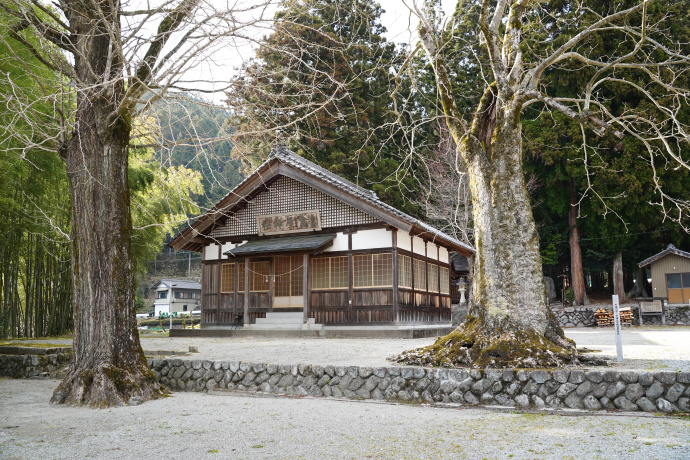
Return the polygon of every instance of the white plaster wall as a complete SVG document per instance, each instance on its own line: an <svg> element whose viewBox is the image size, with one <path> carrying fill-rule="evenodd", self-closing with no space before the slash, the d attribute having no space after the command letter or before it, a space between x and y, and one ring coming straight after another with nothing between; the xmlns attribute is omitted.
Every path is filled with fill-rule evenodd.
<svg viewBox="0 0 690 460"><path fill-rule="evenodd" d="M160 303L162 304L155 303L154 306L155 307L154 316L159 317L162 312L169 313L170 313L170 306L167 302L165 303Z"/></svg>
<svg viewBox="0 0 690 460"><path fill-rule="evenodd" d="M207 261L214 260L218 260L218 245L216 244L210 244L204 248L204 258L203 260Z"/></svg>
<svg viewBox="0 0 690 460"><path fill-rule="evenodd" d="M391 232L385 229L375 229L371 230L367 230L359 231L352 235L353 245L353 250L383 248L390 248L392 245L392 237Z"/></svg>
<svg viewBox="0 0 690 460"><path fill-rule="evenodd" d="M439 261L445 263L449 263L449 252L446 248L442 247L439 247Z"/></svg>
<svg viewBox="0 0 690 460"><path fill-rule="evenodd" d="M424 241L420 238L416 236L414 237L413 238L413 252L424 256L425 254L425 245Z"/></svg>
<svg viewBox="0 0 690 460"><path fill-rule="evenodd" d="M431 242L427 243L427 255L430 259L437 260L438 260L438 252L437 250L438 246L434 243Z"/></svg>
<svg viewBox="0 0 690 460"><path fill-rule="evenodd" d="M397 247L404 250L411 251L411 242L412 238L408 233L400 231L398 231L397 234Z"/></svg>
<svg viewBox="0 0 690 460"><path fill-rule="evenodd" d="M325 250L324 252L348 251L348 234L338 233L336 237L333 241L333 245Z"/></svg>
<svg viewBox="0 0 690 460"><path fill-rule="evenodd" d="M229 256L225 255L225 251L226 252L234 248L236 246L232 243L225 243L222 245L221 254L221 258L224 259L228 259Z"/></svg>

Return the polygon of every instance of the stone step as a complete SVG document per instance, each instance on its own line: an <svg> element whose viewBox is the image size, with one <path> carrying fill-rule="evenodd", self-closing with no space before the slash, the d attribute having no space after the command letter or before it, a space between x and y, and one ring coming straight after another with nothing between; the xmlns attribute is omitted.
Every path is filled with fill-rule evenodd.
<svg viewBox="0 0 690 460"><path fill-rule="evenodd" d="M256 318L256 324L266 325L270 324L271 325L290 324L299 325L301 326L303 323L303 313L299 312L282 313L278 312L268 312L265 318Z"/></svg>
<svg viewBox="0 0 690 460"><path fill-rule="evenodd" d="M301 323L298 324L294 323L284 323L280 324L276 323L262 323L256 322L258 323L250 325L250 329L255 330L303 330L303 324Z"/></svg>
<svg viewBox="0 0 690 460"><path fill-rule="evenodd" d="M288 312L272 311L274 312L270 312L266 313L267 317L278 318L302 318L304 313L300 312Z"/></svg>

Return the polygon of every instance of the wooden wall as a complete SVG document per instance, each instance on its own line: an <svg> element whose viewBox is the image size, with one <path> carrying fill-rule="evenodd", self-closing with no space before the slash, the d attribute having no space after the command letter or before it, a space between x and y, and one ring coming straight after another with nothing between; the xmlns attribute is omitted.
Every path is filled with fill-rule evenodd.
<svg viewBox="0 0 690 460"><path fill-rule="evenodd" d="M242 319L244 312L244 293L220 293L220 278L221 262L228 263L227 259L224 261L204 262L202 272L202 324L213 325L235 325L242 324ZM251 324L255 323L256 319L265 317L267 312L271 311L271 302L269 293L263 292L250 293L249 302L249 319Z"/></svg>
<svg viewBox="0 0 690 460"><path fill-rule="evenodd" d="M308 316L320 324L356 325L369 324L426 323L449 322L451 317L450 310L451 300L450 295L404 288L398 288L397 309L395 303L395 293L393 287L379 288L354 288L352 281L352 268L350 268L350 281L348 289L320 290L311 290L308 294ZM222 261L208 261L203 264L202 279L202 324L211 325L232 325L240 321L244 311L244 293L220 293L220 273ZM257 318L263 317L272 310L272 296L268 293L251 293L249 300L249 323L254 323ZM447 264L415 254L414 257L448 268ZM364 253L384 253L392 250L376 250L360 251ZM337 253L329 253L328 256L349 255ZM403 255L413 255L407 251L400 250Z"/></svg>
<svg viewBox="0 0 690 460"><path fill-rule="evenodd" d="M685 258L674 254L669 254L651 264L653 297L668 297L666 276L667 274L690 273L690 259Z"/></svg>

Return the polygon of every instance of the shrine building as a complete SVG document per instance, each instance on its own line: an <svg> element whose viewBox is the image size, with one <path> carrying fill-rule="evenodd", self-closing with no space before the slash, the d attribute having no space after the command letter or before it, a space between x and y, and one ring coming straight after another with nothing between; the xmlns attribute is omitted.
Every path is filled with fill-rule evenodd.
<svg viewBox="0 0 690 460"><path fill-rule="evenodd" d="M450 253L455 252L471 258L473 248L380 201L375 193L358 186L283 148L272 151L269 158L212 209L169 243L176 250L184 249L203 253L201 316L202 327L242 326L256 329L287 328L316 329L339 326L451 324Z"/></svg>

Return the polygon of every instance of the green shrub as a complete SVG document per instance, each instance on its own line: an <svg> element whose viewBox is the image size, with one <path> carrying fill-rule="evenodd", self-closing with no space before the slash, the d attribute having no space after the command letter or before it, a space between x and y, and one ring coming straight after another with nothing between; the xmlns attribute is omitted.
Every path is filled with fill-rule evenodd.
<svg viewBox="0 0 690 460"><path fill-rule="evenodd" d="M565 298L566 302L571 303L574 301L574 292L572 288L570 287L566 289L565 294Z"/></svg>

